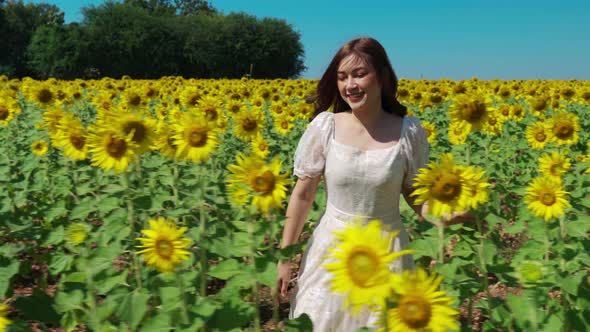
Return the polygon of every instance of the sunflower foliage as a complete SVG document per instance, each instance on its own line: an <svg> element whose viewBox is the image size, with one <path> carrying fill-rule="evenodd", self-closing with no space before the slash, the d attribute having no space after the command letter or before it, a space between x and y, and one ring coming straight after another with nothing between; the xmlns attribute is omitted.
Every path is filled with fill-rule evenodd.
<svg viewBox="0 0 590 332"><path fill-rule="evenodd" d="M290 173L295 147L314 110L303 98L315 89L315 80L208 80L165 77L155 80L112 79L64 81L10 80L0 75L0 274L1 313L14 329L35 323L39 329L173 331L264 329L277 305L270 295L276 281L276 262L279 257L293 257L304 249L304 244L280 251L278 247L288 196L295 180ZM373 254L353 261L359 270L347 277L341 264L329 267L337 275L336 290L350 289L350 285L389 279L393 296L380 316L391 331L396 329L536 331L589 331L590 289L588 285L590 212L590 116L590 84L585 81L485 81L475 79L460 81L400 80L399 98L428 131L431 155L430 164L415 181L424 200L439 200L429 218L439 219L446 213L469 211L477 220L441 229L416 219L409 207L402 208L402 217L410 235L412 255L418 272L411 274L362 274L368 256L387 263L390 254L378 248L379 240L370 241ZM326 192L321 186L303 233L310 234L324 207ZM344 247L334 253L338 257L357 252L363 237L343 233ZM283 310L276 315L288 329L310 330L310 321L304 317L290 321ZM357 309L365 299L377 304L379 291L363 295L357 286L349 304ZM31 296L20 290L34 284Z"/></svg>

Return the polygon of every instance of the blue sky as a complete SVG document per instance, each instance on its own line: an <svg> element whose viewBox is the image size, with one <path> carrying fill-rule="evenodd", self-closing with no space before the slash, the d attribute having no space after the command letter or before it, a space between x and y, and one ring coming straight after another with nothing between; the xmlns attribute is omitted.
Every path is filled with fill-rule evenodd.
<svg viewBox="0 0 590 332"><path fill-rule="evenodd" d="M590 1L565 0L561 2L544 0L508 1L504 0L484 1L432 0L402 1L394 0L384 1L342 0L336 1L226 0L211 0L212 6L226 14L233 12L245 12L259 18L272 17L285 19L300 35L305 51L305 62L307 69L301 76L305 78L319 78L340 46L351 38L362 36L372 36L384 45L399 78L420 79L468 79L475 76L481 79L590 79ZM82 6L102 4L103 0L35 0L55 4L65 12L66 23L83 19L79 10Z"/></svg>

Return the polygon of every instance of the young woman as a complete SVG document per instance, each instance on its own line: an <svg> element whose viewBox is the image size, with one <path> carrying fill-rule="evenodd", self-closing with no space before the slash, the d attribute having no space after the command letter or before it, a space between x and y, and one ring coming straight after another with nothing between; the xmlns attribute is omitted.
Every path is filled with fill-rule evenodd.
<svg viewBox="0 0 590 332"><path fill-rule="evenodd" d="M305 313L309 315L314 325L314 331L355 331L361 327L374 325L378 314L367 310L354 316L341 307L345 295L331 292L329 282L332 276L322 267L329 248L334 246L334 231L343 229L348 221L359 217L366 219L379 219L388 229L401 231L389 250L398 251L407 248L409 238L401 222L399 203L401 194L420 217L426 206L415 206L411 194L414 175L428 163L429 148L425 131L416 118L406 116L406 108L396 100L397 79L383 46L373 38L358 38L347 42L336 54L319 82L315 99L319 111L302 136L295 153L294 173L298 178L288 205L281 247L296 244L313 202L320 179L324 178L327 195L326 209L314 231L301 262L297 283L291 298L291 319ZM278 287L282 296L286 296L292 267L288 262L278 262ZM413 268L413 258L406 254L389 268L395 271ZM325 112L331 107L334 112Z"/></svg>

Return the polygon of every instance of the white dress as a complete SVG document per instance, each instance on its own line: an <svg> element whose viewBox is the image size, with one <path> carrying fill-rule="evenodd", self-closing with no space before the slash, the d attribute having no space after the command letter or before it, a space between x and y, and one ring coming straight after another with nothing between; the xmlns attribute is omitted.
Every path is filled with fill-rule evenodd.
<svg viewBox="0 0 590 332"><path fill-rule="evenodd" d="M334 231L344 228L348 220L357 217L369 219L380 219L383 223L400 232L390 250L398 251L406 248L409 240L408 235L401 222L399 205L402 186L411 187L418 169L426 165L429 153L426 134L417 118L404 116L401 134L398 143L388 148L364 151L355 147L337 142L334 138L334 113L322 112L311 122L299 141L294 160L294 174L299 177L313 177L323 174L327 193L327 206L309 241L307 248L303 255L295 288L291 298L290 319L295 318L306 312L310 317L316 332L339 331L354 331L362 327L374 327L377 317L377 313L366 310L355 316L341 307L345 295L332 293L328 283L332 275L321 266L327 262L324 256L329 254L328 249L334 245ZM406 254L389 266L392 271L399 271L413 268L413 257Z"/></svg>

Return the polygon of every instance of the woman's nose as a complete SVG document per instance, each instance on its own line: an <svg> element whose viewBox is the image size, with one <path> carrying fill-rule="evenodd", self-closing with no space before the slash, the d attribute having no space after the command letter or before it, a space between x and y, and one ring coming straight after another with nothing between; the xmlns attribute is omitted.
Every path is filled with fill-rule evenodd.
<svg viewBox="0 0 590 332"><path fill-rule="evenodd" d="M346 81L346 87L349 88L354 87L356 86L356 82L353 77L348 77Z"/></svg>

